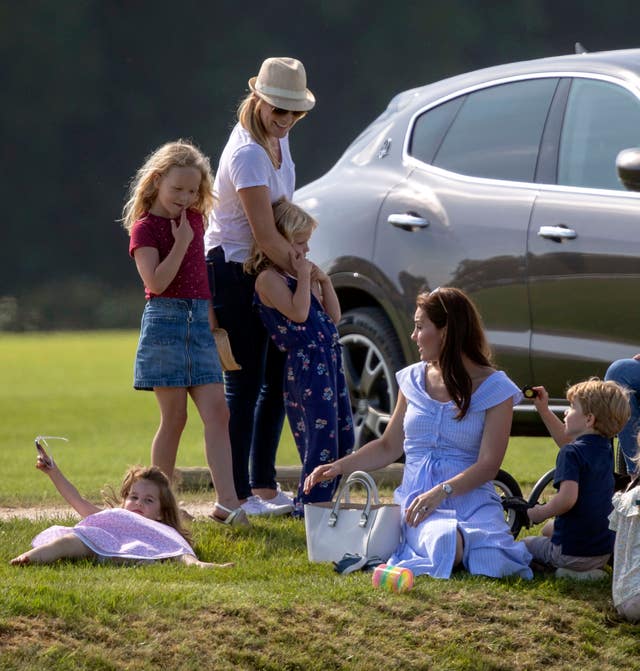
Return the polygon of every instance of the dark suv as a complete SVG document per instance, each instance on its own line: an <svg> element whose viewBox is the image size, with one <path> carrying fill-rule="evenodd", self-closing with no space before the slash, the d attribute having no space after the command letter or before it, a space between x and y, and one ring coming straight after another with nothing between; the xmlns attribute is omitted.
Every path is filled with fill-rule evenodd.
<svg viewBox="0 0 640 671"><path fill-rule="evenodd" d="M398 94L379 117L364 130L327 174L296 192L296 201L316 217L320 224L311 241L311 257L330 274L344 310L340 330L360 443L380 434L396 401L395 371L418 357L410 338L416 293L440 286L458 286L471 296L482 314L497 364L519 384L545 384L557 406L562 405L567 384L595 375L602 376L611 360L640 352L640 194L625 189L616 173L616 158L621 150L640 146L640 49L556 57L505 65L458 76ZM526 403L517 409L513 433L537 433L541 425Z"/></svg>

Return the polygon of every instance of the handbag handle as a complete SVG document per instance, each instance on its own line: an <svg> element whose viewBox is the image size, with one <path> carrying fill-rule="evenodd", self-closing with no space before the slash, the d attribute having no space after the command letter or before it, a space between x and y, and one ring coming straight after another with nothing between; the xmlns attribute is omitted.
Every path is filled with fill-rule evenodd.
<svg viewBox="0 0 640 671"><path fill-rule="evenodd" d="M366 527L370 514L372 503L379 504L379 497L377 487L372 477L367 473L363 471L354 471L341 485L337 495L328 520L328 525L332 527L336 525L340 509L340 504L342 499L345 494L348 496L350 488L357 483L362 485L366 491L366 501L364 509L360 517L359 526Z"/></svg>
<svg viewBox="0 0 640 671"><path fill-rule="evenodd" d="M378 504L380 503L377 486L374 480L370 474L364 471L355 471L349 475L347 479L347 483L358 483L364 486L368 493L372 495L374 504Z"/></svg>

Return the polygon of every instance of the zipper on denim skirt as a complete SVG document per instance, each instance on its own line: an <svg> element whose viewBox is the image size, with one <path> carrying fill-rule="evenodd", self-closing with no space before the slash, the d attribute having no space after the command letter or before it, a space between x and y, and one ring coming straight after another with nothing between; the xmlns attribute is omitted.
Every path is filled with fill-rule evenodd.
<svg viewBox="0 0 640 671"><path fill-rule="evenodd" d="M190 387L191 377L192 372L191 369L191 359L189 355L190 349L190 341L191 339L190 326L193 322L192 309L189 309L187 319L187 327L185 347L187 372L187 378Z"/></svg>

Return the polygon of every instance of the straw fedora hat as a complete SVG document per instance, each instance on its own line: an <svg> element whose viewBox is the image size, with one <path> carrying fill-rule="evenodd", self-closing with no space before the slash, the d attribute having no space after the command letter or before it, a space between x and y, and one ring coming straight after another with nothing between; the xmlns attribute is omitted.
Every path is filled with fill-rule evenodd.
<svg viewBox="0 0 640 671"><path fill-rule="evenodd" d="M248 83L251 90L268 103L275 107L292 111L309 111L315 106L315 97L306 86L306 74L303 64L296 59L284 57L272 57L265 60L262 64L257 77L252 77Z"/></svg>

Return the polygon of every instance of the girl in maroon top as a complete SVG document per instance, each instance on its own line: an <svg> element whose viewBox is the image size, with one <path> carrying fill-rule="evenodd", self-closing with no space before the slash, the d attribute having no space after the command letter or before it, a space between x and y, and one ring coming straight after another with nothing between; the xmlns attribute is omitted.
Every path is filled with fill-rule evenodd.
<svg viewBox="0 0 640 671"><path fill-rule="evenodd" d="M145 287L146 304L143 314L134 372L134 388L154 391L161 414L160 424L152 443L151 462L172 479L180 437L187 421L187 397L191 396L204 424L205 451L217 498L211 518L217 521L235 525L248 523L235 493L228 427L229 413L224 396L222 370L211 329L217 326L210 301L203 242L204 222L213 206L212 177L209 160L191 143L179 140L163 145L149 156L132 181L123 213L123 223L130 235L129 249Z"/></svg>

